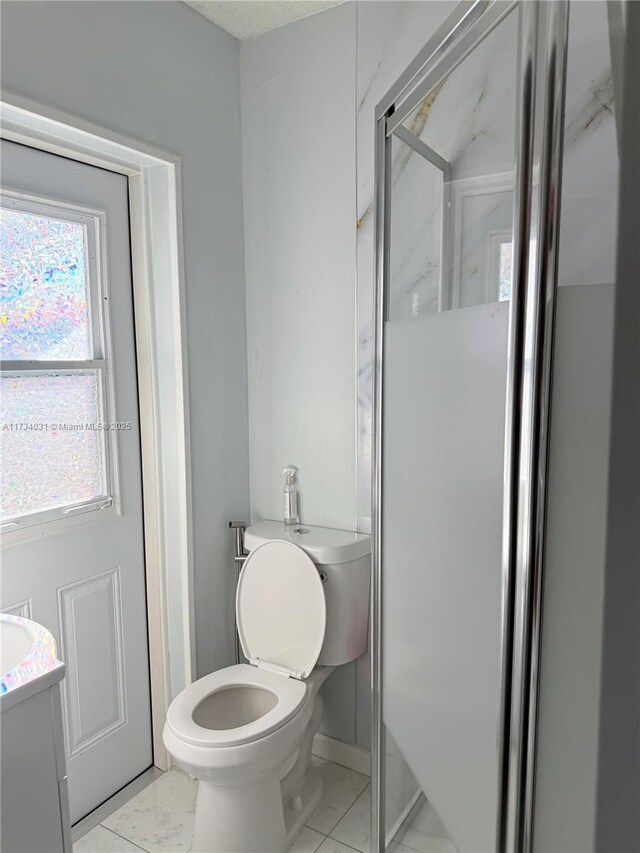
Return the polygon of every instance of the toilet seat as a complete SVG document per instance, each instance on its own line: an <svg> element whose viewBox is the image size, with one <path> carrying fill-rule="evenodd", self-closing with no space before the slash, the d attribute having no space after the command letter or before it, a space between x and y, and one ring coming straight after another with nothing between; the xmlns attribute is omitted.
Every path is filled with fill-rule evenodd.
<svg viewBox="0 0 640 853"><path fill-rule="evenodd" d="M326 605L321 581L314 563L297 545L281 540L273 540L258 547L246 558L238 583L236 602L238 631L244 653L251 663L228 667L199 679L184 690L171 704L167 714L167 726L178 739L195 746L217 748L232 747L257 741L285 725L303 705L307 689L304 680L314 668L323 644L326 622ZM248 692L213 699L217 694L243 687L267 691L271 696L253 696Z"/></svg>
<svg viewBox="0 0 640 853"><path fill-rule="evenodd" d="M167 725L177 737L193 745L212 748L231 747L255 741L283 726L298 712L303 703L307 689L304 682L251 665L241 664L216 671L198 680L185 689L172 703L167 714ZM199 704L209 696L227 689L240 686L257 687L275 694L277 701L274 707L256 720L234 728L222 729L205 728L194 721L193 715Z"/></svg>
<svg viewBox="0 0 640 853"><path fill-rule="evenodd" d="M243 651L251 663L297 679L307 678L315 666L324 642L326 623L326 604L323 586L316 566L307 554L295 544L282 540L271 540L255 548L246 559L238 581L236 600L236 613L238 632Z"/></svg>

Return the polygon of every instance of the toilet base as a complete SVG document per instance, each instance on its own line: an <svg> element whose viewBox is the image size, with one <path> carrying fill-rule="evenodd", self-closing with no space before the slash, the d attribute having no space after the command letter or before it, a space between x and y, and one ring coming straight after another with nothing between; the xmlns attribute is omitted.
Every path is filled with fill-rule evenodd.
<svg viewBox="0 0 640 853"><path fill-rule="evenodd" d="M284 804L282 800L281 782L277 773L261 778L256 784L239 787L223 787L200 780L198 785L192 853L210 853L220 851L227 853L281 853L289 849L310 814L319 802L322 791L322 782L319 770L310 763L301 788Z"/></svg>
<svg viewBox="0 0 640 853"><path fill-rule="evenodd" d="M200 779L198 786L192 853L217 853L223 851L235 853L270 853L283 850L286 843L286 834L282 804L280 781L277 773L273 773L252 784L240 786L219 786Z"/></svg>
<svg viewBox="0 0 640 853"><path fill-rule="evenodd" d="M222 786L203 780L199 781L196 805L192 853L283 853L289 849L308 817L319 802L322 792L322 778L319 770L311 761L312 742L320 722L323 704L321 697L316 694L312 714L298 748L297 760L284 779L280 778L279 769L259 778L251 784Z"/></svg>
<svg viewBox="0 0 640 853"><path fill-rule="evenodd" d="M296 796L301 799L292 798L284 807L284 815L286 827L286 844L284 851L288 850L303 827L307 818L319 803L323 789L321 774L317 767L310 764L302 788Z"/></svg>

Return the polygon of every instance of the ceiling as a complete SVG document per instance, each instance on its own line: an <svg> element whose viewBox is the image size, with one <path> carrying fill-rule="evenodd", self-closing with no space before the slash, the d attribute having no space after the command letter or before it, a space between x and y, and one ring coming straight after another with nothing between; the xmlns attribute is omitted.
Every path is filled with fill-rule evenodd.
<svg viewBox="0 0 640 853"><path fill-rule="evenodd" d="M250 38L285 24L308 16L344 2L344 0L183 0L198 12L238 39Z"/></svg>

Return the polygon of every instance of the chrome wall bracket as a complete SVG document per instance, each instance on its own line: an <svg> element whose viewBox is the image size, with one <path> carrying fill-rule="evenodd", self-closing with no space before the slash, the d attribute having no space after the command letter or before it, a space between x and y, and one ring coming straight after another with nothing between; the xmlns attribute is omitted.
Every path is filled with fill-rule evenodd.
<svg viewBox="0 0 640 853"><path fill-rule="evenodd" d="M249 553L246 549L244 543L244 539L247 523L239 521L229 521L229 527L235 531L235 546L234 563L236 567L236 585L239 578L240 572ZM242 660L242 653L238 630L237 621L234 608L234 627L235 661L238 665Z"/></svg>

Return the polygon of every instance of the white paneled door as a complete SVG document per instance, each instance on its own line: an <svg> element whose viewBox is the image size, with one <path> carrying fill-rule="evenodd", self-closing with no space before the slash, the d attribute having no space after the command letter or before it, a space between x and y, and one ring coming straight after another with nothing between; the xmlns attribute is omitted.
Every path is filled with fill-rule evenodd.
<svg viewBox="0 0 640 853"><path fill-rule="evenodd" d="M152 764L139 423L133 314L127 179L121 175L18 144L2 141L0 328L2 382L0 398L2 575L1 610L32 618L52 631L68 670L62 687L72 820L77 821Z"/></svg>

